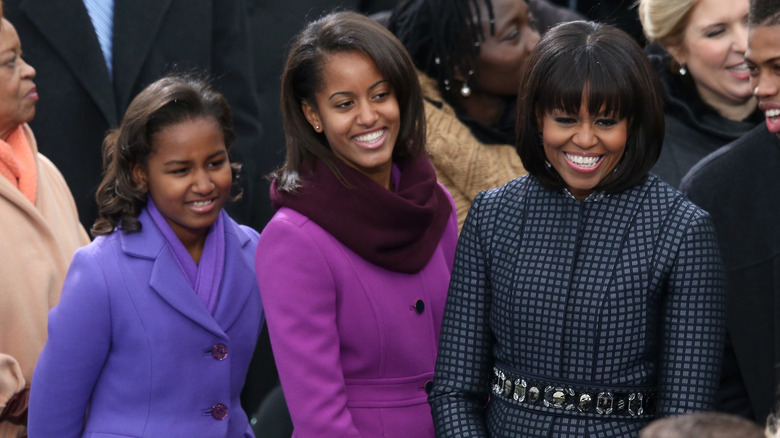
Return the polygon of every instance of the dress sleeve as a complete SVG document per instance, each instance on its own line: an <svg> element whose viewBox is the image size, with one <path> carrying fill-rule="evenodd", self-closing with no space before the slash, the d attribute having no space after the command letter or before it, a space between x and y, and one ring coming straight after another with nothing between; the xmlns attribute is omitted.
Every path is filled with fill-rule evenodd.
<svg viewBox="0 0 780 438"><path fill-rule="evenodd" d="M49 437L64 438L81 436L90 397L108 355L111 336L111 330L108 288L98 256L85 250L87 247L76 252L73 261L66 277L60 301L49 313L48 338L35 368L30 395L28 430L30 436L45 438Z"/></svg>
<svg viewBox="0 0 780 438"><path fill-rule="evenodd" d="M487 253L481 233L480 206L483 195L479 195L474 202L460 235L445 310L435 371L434 386L429 399L437 437L487 437L484 414L489 392L489 383L492 367L492 347L495 341L489 326L489 317L492 292L489 277Z"/></svg>
<svg viewBox="0 0 780 438"><path fill-rule="evenodd" d="M722 263L713 225L708 215L701 213L696 216L685 231L668 283L661 325L661 353L659 361L658 400L658 416L665 416L694 411L712 410L714 395L719 383L725 338L725 295Z"/></svg>
<svg viewBox="0 0 780 438"><path fill-rule="evenodd" d="M343 371L340 358L340 343L336 316L336 284L320 245L298 224L275 217L261 233L256 256L256 270L271 343L283 391L297 436L304 437L333 438L360 437L347 406L347 396Z"/></svg>

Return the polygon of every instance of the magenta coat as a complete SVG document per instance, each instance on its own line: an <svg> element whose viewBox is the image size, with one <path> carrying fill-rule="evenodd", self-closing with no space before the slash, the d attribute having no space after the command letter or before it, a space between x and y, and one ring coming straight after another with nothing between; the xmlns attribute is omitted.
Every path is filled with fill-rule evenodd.
<svg viewBox="0 0 780 438"><path fill-rule="evenodd" d="M450 219L439 244L427 266L414 275L388 271L361 258L308 218L289 208L281 208L262 232L257 249L256 268L272 346L283 390L295 429L294 437L340 438L357 437L389 437L410 438L434 436L427 391L432 380L441 324L457 238L457 219L454 206Z"/></svg>

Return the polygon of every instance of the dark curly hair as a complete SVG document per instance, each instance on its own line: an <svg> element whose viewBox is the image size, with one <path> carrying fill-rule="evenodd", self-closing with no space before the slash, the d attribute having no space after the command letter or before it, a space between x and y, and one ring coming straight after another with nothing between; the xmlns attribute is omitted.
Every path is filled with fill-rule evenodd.
<svg viewBox="0 0 780 438"><path fill-rule="evenodd" d="M136 219L147 202L146 191L137 185L133 177L133 170L136 165L145 166L148 158L154 151L153 136L165 128L184 121L202 118L215 119L221 128L226 148L229 153L235 138L232 111L225 97L211 88L207 81L195 74L184 74L164 77L151 84L135 97L129 106L119 127L108 134L103 143L103 177L96 194L99 216L91 230L93 236L111 234L116 228L126 232L139 232L142 224ZM240 164L231 163L234 190L240 171ZM237 192L230 200L237 200L241 195Z"/></svg>
<svg viewBox="0 0 780 438"><path fill-rule="evenodd" d="M780 0L750 0L749 20L749 24L751 27L756 26L769 26L780 25Z"/></svg>

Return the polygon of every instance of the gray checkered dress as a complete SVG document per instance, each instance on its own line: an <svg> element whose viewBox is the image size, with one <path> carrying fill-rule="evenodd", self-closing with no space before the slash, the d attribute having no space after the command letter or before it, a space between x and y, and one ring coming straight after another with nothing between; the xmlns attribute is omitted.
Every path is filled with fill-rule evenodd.
<svg viewBox="0 0 780 438"><path fill-rule="evenodd" d="M543 188L533 176L525 176L497 189L481 193L474 202L460 236L444 319L433 390L430 397L437 437L636 437L640 429L652 419L653 415L635 416L580 411L568 401L561 406L520 402L492 393L494 366L500 364L527 378L593 388L594 399L600 388L656 391L656 416L710 409L719 377L724 334L724 304L721 260L710 216L658 178L651 175L645 183L618 194L595 193L580 202L563 190L555 192Z"/></svg>

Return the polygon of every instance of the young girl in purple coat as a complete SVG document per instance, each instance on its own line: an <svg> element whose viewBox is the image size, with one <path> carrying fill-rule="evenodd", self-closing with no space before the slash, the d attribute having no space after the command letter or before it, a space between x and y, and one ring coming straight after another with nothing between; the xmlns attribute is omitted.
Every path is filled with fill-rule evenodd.
<svg viewBox="0 0 780 438"><path fill-rule="evenodd" d="M100 216L92 230L97 239L77 252L67 276L59 305L49 313L49 337L34 373L29 408L29 435L39 437L253 437L239 397L264 317L252 264L258 236L254 230L236 223L221 209L230 198L236 169L227 156L234 139L231 111L224 97L197 79L169 76L150 85L132 101L119 128L108 135L104 144L105 173L97 194Z"/></svg>
<svg viewBox="0 0 780 438"><path fill-rule="evenodd" d="M430 390L442 318L457 237L457 221L451 197L439 184L425 153L425 119L420 88L411 59L397 40L383 26L359 14L340 11L309 24L294 40L282 78L282 103L287 143L287 161L276 173L271 195L278 212L261 234L256 261L259 286L268 317L269 334L296 437L433 437L433 428L427 395Z"/></svg>

